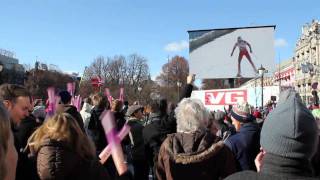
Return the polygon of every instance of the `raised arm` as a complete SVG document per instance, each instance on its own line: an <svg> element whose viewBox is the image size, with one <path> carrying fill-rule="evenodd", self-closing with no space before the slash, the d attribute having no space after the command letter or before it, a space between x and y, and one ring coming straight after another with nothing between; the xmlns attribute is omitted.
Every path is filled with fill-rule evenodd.
<svg viewBox="0 0 320 180"><path fill-rule="evenodd" d="M193 88L193 84L195 79L195 75L193 73L192 75L188 75L187 80L187 84L184 89L180 97L179 98L180 102L183 98L189 98L191 95Z"/></svg>

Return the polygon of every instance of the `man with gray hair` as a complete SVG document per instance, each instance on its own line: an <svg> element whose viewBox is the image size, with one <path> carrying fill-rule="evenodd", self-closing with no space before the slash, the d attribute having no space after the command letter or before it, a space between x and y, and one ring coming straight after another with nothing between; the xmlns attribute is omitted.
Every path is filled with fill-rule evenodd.
<svg viewBox="0 0 320 180"><path fill-rule="evenodd" d="M217 137L206 129L210 113L199 100L188 98L184 98L178 105L175 112L177 123L177 133L170 134L163 143L160 148L156 170L156 175L159 180L190 179L199 179L204 180L224 178L229 175L235 172L236 170L235 160L231 151L226 147L222 141L219 141Z"/></svg>

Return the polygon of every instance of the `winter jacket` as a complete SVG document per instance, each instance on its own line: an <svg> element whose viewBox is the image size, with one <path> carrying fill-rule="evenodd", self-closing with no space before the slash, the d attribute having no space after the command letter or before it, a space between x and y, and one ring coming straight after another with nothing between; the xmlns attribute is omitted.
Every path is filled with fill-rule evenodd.
<svg viewBox="0 0 320 180"><path fill-rule="evenodd" d="M151 165L156 164L160 147L163 142L166 138L168 134L175 133L175 126L171 123L170 123L167 115L162 116L158 113L151 113L149 117L149 120L150 124L146 125L143 130L143 137L145 145L146 151L146 155L148 159L148 160Z"/></svg>
<svg viewBox="0 0 320 180"><path fill-rule="evenodd" d="M106 137L105 134L101 121L100 117L102 113L105 109L99 109L98 107L94 107L91 111L91 115L90 120L88 126L88 134L95 144L97 153L99 153L106 147L107 143Z"/></svg>
<svg viewBox="0 0 320 180"><path fill-rule="evenodd" d="M312 178L312 172L310 164L308 161L303 161L295 159L291 159L270 154L267 153L264 157L263 160L263 164L261 170L262 171L258 173L254 171L245 171L239 172L229 176L224 180L245 180L243 179L250 180L305 180L320 179L318 178Z"/></svg>
<svg viewBox="0 0 320 180"><path fill-rule="evenodd" d="M127 123L130 127L130 132L129 134L130 142L132 146L131 151L132 156L132 160L138 160L136 161L142 160L146 160L145 151L145 147L143 137L143 130L144 126L142 124L143 122L138 119L130 117L127 121Z"/></svg>
<svg viewBox="0 0 320 180"><path fill-rule="evenodd" d="M225 143L230 149L234 154L237 160L237 169L240 170L255 170L255 167L254 160L260 149L260 129L258 125L254 123L244 123L240 129L241 130L227 139L226 138Z"/></svg>
<svg viewBox="0 0 320 180"><path fill-rule="evenodd" d="M46 139L43 143L40 148L37 154L37 172L41 180L42 179L55 179L59 180L68 179L77 179L79 180L96 179L106 180L110 178L106 171L98 161L97 159L89 159L87 160L80 157L77 153L73 151L68 143L60 141Z"/></svg>
<svg viewBox="0 0 320 180"><path fill-rule="evenodd" d="M191 133L177 133L169 135L168 136L161 146L158 158L158 162L156 168L156 175L159 180L169 180L192 179L211 180L224 178L236 171L235 159L231 151L225 146L223 142L218 140L217 137L208 132L195 132Z"/></svg>
<svg viewBox="0 0 320 180"><path fill-rule="evenodd" d="M120 131L126 122L125 115L121 112L113 112L115 120L116 126L117 131Z"/></svg>
<svg viewBox="0 0 320 180"><path fill-rule="evenodd" d="M41 124L37 123L35 118L32 114L21 121L21 123L17 126L12 126L14 130L13 131L15 147L18 153L18 159L16 173L16 180L25 179L34 180L32 179L37 179L36 170L34 165L35 161L34 163L30 158L29 160L27 153L24 153L23 150L26 146L27 142L28 139L31 135L40 125Z"/></svg>
<svg viewBox="0 0 320 180"><path fill-rule="evenodd" d="M86 103L84 103L82 108L80 112L81 116L83 120L84 126L84 128L86 132L88 131L88 127L91 115L92 106L90 104Z"/></svg>
<svg viewBox="0 0 320 180"><path fill-rule="evenodd" d="M76 107L72 105L64 105L64 112L70 114L77 122L83 132L85 133L84 125L83 120L79 112L78 112Z"/></svg>

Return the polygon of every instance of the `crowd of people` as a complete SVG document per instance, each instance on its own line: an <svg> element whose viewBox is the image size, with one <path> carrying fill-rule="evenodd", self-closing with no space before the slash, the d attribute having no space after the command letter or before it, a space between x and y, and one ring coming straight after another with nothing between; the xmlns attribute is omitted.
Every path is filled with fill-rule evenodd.
<svg viewBox="0 0 320 180"><path fill-rule="evenodd" d="M95 93L84 99L81 111L71 104L72 95L67 91L60 91L57 95L57 99L54 116L47 116L46 111L45 99L32 100L30 93L25 87L11 84L0 85L0 178L5 180L20 179L36 180L41 179L101 179L146 180L151 179L164 180L199 179L203 180L228 179L320 179L320 117L313 116L311 112L303 103L298 93L293 90L282 91L277 106L266 115L258 109L254 109L246 102L240 102L222 111L210 112L200 100L190 98L193 87L194 78L188 75L187 82L178 104L171 103L162 98L153 99L146 106L136 102L130 104L116 99L110 102L107 97L100 93ZM115 120L115 128L118 132L127 124L130 128L128 135L120 142L128 169L123 173L118 173L113 157L108 158L105 163L100 161L99 154L109 145L102 120L106 111L112 112Z"/></svg>

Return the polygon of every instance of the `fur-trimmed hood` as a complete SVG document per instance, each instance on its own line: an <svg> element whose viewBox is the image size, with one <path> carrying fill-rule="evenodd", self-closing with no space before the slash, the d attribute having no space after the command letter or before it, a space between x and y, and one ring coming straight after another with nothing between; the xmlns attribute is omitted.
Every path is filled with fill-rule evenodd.
<svg viewBox="0 0 320 180"><path fill-rule="evenodd" d="M164 144L166 150L171 159L176 163L187 164L196 163L204 161L211 158L220 152L220 150L224 147L224 143L217 138L219 137L213 136L210 132L206 132L202 132L184 133L177 133L169 135Z"/></svg>

